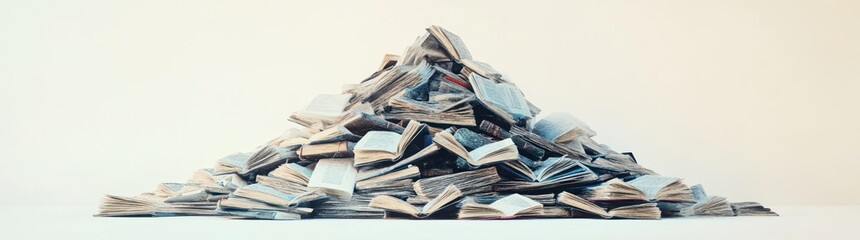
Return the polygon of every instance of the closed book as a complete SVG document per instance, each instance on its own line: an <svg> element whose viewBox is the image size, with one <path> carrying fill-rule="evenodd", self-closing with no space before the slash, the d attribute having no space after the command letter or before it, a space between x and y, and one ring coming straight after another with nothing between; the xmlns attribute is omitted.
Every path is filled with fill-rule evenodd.
<svg viewBox="0 0 860 240"><path fill-rule="evenodd" d="M320 144L308 145L304 145L299 151L299 156L303 159L310 159L333 158L346 158L354 156L353 151L355 143L347 141L337 142Z"/></svg>

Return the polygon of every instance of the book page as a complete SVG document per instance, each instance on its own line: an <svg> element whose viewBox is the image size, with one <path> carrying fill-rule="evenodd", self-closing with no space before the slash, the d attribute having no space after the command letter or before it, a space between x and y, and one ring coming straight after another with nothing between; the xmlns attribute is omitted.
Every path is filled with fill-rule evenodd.
<svg viewBox="0 0 860 240"><path fill-rule="evenodd" d="M503 140L485 145L473 150L468 153L469 157L476 162L480 160L488 155L501 149L515 144L513 142L510 138Z"/></svg>
<svg viewBox="0 0 860 240"><path fill-rule="evenodd" d="M699 202L703 201L709 198L705 191L702 185L701 184L697 184L690 187L690 188L694 201Z"/></svg>
<svg viewBox="0 0 860 240"><path fill-rule="evenodd" d="M341 116L344 110L348 104L350 99L352 98L352 94L320 94L315 97L310 104L305 109L303 113L321 116L336 117Z"/></svg>
<svg viewBox="0 0 860 240"><path fill-rule="evenodd" d="M498 89L502 91L502 95L506 98L507 103L504 107L508 112L516 116L526 116L531 117L531 112L529 106L524 97L522 93L515 85L506 83L498 84L499 88Z"/></svg>
<svg viewBox="0 0 860 240"><path fill-rule="evenodd" d="M506 83L498 84L478 74L474 73L469 76L474 79L477 88L476 91L482 92L478 96L482 98L481 100L490 103L512 115L517 116L531 116L531 113L523 95L516 86Z"/></svg>
<svg viewBox="0 0 860 240"><path fill-rule="evenodd" d="M507 216L511 216L516 214L524 210L529 209L535 207L542 207L543 205L529 198L523 196L519 194L513 194L503 198L496 201L489 205L489 206L502 212Z"/></svg>
<svg viewBox="0 0 860 240"><path fill-rule="evenodd" d="M355 150L372 151L383 151L392 153L396 153L398 149L398 145L402 136L398 133L385 131L370 131L361 138L356 144L354 148Z"/></svg>
<svg viewBox="0 0 860 240"><path fill-rule="evenodd" d="M591 137L597 134L589 128L589 126L571 114L566 112L554 112L547 115L536 122L533 128L532 132L552 142L568 141L572 139L560 139L558 138L572 132L570 138L573 138L583 136Z"/></svg>
<svg viewBox="0 0 860 240"><path fill-rule="evenodd" d="M679 181L679 178L654 175L646 175L637 178L628 182L627 183L645 193L649 198L653 199L655 196L661 189L674 182Z"/></svg>
<svg viewBox="0 0 860 240"><path fill-rule="evenodd" d="M342 199L349 199L353 192L357 171L351 158L331 158L329 159L322 159L317 163L309 182L308 187L313 188L318 188L329 189L337 191L336 195Z"/></svg>

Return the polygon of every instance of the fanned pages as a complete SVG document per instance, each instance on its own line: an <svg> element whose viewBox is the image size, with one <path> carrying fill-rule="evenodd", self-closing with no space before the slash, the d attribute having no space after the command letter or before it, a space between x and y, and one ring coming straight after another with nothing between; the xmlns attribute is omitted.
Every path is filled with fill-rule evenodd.
<svg viewBox="0 0 860 240"><path fill-rule="evenodd" d="M416 121L410 121L403 133L399 134L394 132L382 131L369 131L355 146L355 166L357 167L369 165L381 161L395 161L400 159L404 154L407 149L413 142L417 138L421 136L426 128L426 126Z"/></svg>
<svg viewBox="0 0 860 240"><path fill-rule="evenodd" d="M447 132L443 132L436 133L436 136L432 140L441 146L467 161L471 166L481 166L495 163L515 160L519 159L519 154L516 147L511 139L506 139L493 143L482 146L471 151L467 151L464 146L457 141L454 136Z"/></svg>
<svg viewBox="0 0 860 240"><path fill-rule="evenodd" d="M349 199L352 197L355 184L355 180L357 172L353 165L353 159L345 158L334 158L330 159L321 159L317 164L309 181L308 188L316 188L327 194L334 196L340 199Z"/></svg>
<svg viewBox="0 0 860 240"><path fill-rule="evenodd" d="M543 205L531 199L518 194L513 194L490 204L468 203L463 204L458 214L458 218L463 219L490 219L499 218L503 219L508 218L514 218L520 216L534 214L540 214L543 210Z"/></svg>
<svg viewBox="0 0 860 240"><path fill-rule="evenodd" d="M370 201L369 206L386 210L405 214L417 218L424 218L429 216L444 208L451 206L455 201L461 198L462 194L454 185L449 185L437 196L421 208L420 209L398 198L387 196L377 196Z"/></svg>

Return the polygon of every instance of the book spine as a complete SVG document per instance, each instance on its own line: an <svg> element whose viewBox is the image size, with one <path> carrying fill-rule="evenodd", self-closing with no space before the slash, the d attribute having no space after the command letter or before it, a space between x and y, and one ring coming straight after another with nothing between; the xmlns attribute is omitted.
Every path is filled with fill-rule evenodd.
<svg viewBox="0 0 860 240"><path fill-rule="evenodd" d="M532 144L522 137L523 136L516 135L512 137L512 140L522 155L526 156L530 158L539 160L544 159L545 154L545 150L542 149Z"/></svg>
<svg viewBox="0 0 860 240"><path fill-rule="evenodd" d="M362 118L364 118L376 126L383 129L390 131L396 132L400 134L402 134L405 129L401 126L397 124L388 121L382 118L372 115L366 113L362 113Z"/></svg>
<svg viewBox="0 0 860 240"><path fill-rule="evenodd" d="M480 123L479 128L481 130L490 135L501 139L509 138L513 135L512 134L506 130L502 129L502 128L495 124L486 120L485 120Z"/></svg>

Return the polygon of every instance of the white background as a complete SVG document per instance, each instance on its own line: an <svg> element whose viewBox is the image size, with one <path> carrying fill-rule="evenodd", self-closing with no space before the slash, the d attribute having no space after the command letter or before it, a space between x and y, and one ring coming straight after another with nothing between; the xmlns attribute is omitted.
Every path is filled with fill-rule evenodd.
<svg viewBox="0 0 860 240"><path fill-rule="evenodd" d="M531 101L547 111L569 111L580 117L599 133L595 139L620 151L633 151L643 165L663 174L683 177L690 183L702 183L710 194L725 196L734 201L755 200L768 204L858 204L860 183L856 178L858 137L860 74L860 4L856 1L526 1L519 4L436 0L411 3L396 1L363 3L248 1L0 1L0 162L4 205L51 204L82 204L95 206L104 193L130 195L154 189L157 183L184 181L197 169L212 166L215 160L233 152L249 150L288 129L287 115L305 106L315 94L338 92L341 84L358 82L375 70L385 52L399 54L431 24L438 24L461 36L477 60L485 61L512 77Z"/></svg>

